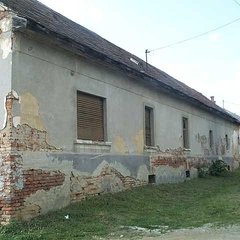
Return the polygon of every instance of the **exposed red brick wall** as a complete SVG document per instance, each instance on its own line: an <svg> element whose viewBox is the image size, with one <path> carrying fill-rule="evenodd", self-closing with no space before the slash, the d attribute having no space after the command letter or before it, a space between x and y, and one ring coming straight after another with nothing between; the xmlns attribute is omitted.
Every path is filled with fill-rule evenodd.
<svg viewBox="0 0 240 240"><path fill-rule="evenodd" d="M205 159L201 157L192 157L188 159L189 164L189 168L195 167L193 168L199 168L209 166L210 162Z"/></svg>
<svg viewBox="0 0 240 240"><path fill-rule="evenodd" d="M71 189L70 187L71 195L71 201L74 202L84 199L89 196L96 195L107 192L122 191L120 190L130 189L139 186L145 185L148 182L141 181L132 177L128 176L123 176L120 172L108 165L106 165L98 176L74 176L72 173L71 180ZM111 189L107 189L103 187L104 183L104 181L108 178L111 183ZM78 185L76 189L75 188L74 184Z"/></svg>
<svg viewBox="0 0 240 240"><path fill-rule="evenodd" d="M14 128L12 110L13 106L13 101L17 100L12 93L9 93L6 99L5 105L7 114L6 125L4 129L0 133L0 157L1 161L0 168L0 175L1 179L0 184L1 187L0 192L0 219L3 224L8 222L11 218L16 216L19 211L24 207L24 202L26 198L40 190L48 190L54 187L62 185L65 179L65 175L58 171L46 171L39 169L22 170L22 161L21 152L26 150L31 151L49 151L56 150L56 148L48 144L46 138L46 132L35 129L27 125L22 125Z"/></svg>
<svg viewBox="0 0 240 240"><path fill-rule="evenodd" d="M174 168L180 168L178 167L182 166L186 167L186 158L183 156L165 155L158 155L156 156L152 156L151 159L151 166L153 167L166 166L170 166Z"/></svg>
<svg viewBox="0 0 240 240"><path fill-rule="evenodd" d="M38 191L39 190L49 190L54 187L63 185L65 179L65 175L59 171L46 171L39 169L28 169L30 170L25 170L23 171L24 179L24 187L22 191L22 196L26 197Z"/></svg>
<svg viewBox="0 0 240 240"><path fill-rule="evenodd" d="M175 168L184 167L185 169L198 168L204 166L208 166L209 164L207 160L202 157L189 157L185 155L184 154L184 153L181 154L177 153L179 154L171 153L173 154L167 153L159 153L161 154L157 154L150 157L150 160L151 168L154 169L161 166L169 166Z"/></svg>
<svg viewBox="0 0 240 240"><path fill-rule="evenodd" d="M49 151L58 150L54 147L49 145L46 140L47 136L46 137L46 132L31 128L31 127L25 124L24 125L20 125L17 127L13 127L9 128L9 126L2 130L0 134L0 150L1 152L5 151L9 151L10 149L13 151L28 151L26 150L35 151Z"/></svg>
<svg viewBox="0 0 240 240"><path fill-rule="evenodd" d="M31 169L22 171L22 176L14 175L14 168L12 168L12 177L7 177L4 183L4 190L2 191L2 195L0 199L1 219L1 223L6 223L13 217L18 213L18 211L24 208L24 202L27 197L35 193L40 190L45 190L45 191L49 190L54 187L63 185L65 179L65 175L58 171L46 171L39 169ZM22 178L23 187L24 188L20 189L16 184L20 180L16 178ZM10 161L12 165L14 162L14 156L8 156L6 162Z"/></svg>
<svg viewBox="0 0 240 240"><path fill-rule="evenodd" d="M6 127L0 132L0 152L12 150L10 151L24 151L28 150L33 151L39 151L43 150L46 151L50 151L57 150L56 147L52 146L47 143L47 135L46 131L41 131L37 129L31 127L26 124L20 125L16 127L14 127L13 122L13 117L12 112L13 104L14 100L17 100L13 95L12 93L9 93L6 99L5 105L7 113Z"/></svg>

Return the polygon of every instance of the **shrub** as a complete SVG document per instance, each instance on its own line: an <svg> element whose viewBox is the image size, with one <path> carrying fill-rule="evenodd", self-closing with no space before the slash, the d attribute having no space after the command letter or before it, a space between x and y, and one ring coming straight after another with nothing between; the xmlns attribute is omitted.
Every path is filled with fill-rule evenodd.
<svg viewBox="0 0 240 240"><path fill-rule="evenodd" d="M213 161L212 165L209 167L209 171L210 175L215 176L219 176L226 172L227 170L227 165L223 162L225 161L219 160L215 160L217 161Z"/></svg>
<svg viewBox="0 0 240 240"><path fill-rule="evenodd" d="M198 170L198 177L203 178L207 176L208 174L209 176L209 167L205 166L201 167L199 167Z"/></svg>

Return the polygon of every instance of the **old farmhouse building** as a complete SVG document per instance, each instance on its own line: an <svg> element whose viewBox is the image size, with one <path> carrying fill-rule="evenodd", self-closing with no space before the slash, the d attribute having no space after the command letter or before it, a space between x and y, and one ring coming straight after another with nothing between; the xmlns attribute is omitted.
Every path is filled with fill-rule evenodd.
<svg viewBox="0 0 240 240"><path fill-rule="evenodd" d="M106 40L95 33L75 23L35 0L0 0L0 124L0 214L2 223L7 223L11 218L26 219L60 208L91 195L114 192L153 182L159 183L176 182L197 176L197 168L216 159L223 159L231 169L238 166L239 154L239 120L197 91Z"/></svg>

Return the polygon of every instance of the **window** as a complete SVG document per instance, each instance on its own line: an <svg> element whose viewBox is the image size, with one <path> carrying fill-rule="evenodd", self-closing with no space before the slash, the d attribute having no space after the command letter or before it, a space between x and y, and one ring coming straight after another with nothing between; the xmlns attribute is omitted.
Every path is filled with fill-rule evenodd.
<svg viewBox="0 0 240 240"><path fill-rule="evenodd" d="M225 140L226 150L229 150L229 141L227 133L225 136Z"/></svg>
<svg viewBox="0 0 240 240"><path fill-rule="evenodd" d="M213 149L214 142L213 139L213 131L211 130L209 130L209 148L212 149Z"/></svg>
<svg viewBox="0 0 240 240"><path fill-rule="evenodd" d="M88 94L78 91L77 94L77 135L78 139L86 140L99 141L104 141L104 98Z"/></svg>
<svg viewBox="0 0 240 240"><path fill-rule="evenodd" d="M153 130L153 108L146 106L145 107L145 145L148 146L152 146L154 145Z"/></svg>
<svg viewBox="0 0 240 240"><path fill-rule="evenodd" d="M188 118L183 117L182 119L183 133L183 148L189 149L189 137L188 122Z"/></svg>

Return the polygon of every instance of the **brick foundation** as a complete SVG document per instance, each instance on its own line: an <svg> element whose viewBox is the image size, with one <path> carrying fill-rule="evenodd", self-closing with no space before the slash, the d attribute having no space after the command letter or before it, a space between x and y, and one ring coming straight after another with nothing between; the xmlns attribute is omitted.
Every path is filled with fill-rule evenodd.
<svg viewBox="0 0 240 240"><path fill-rule="evenodd" d="M106 165L98 176L94 177L95 176L80 176L72 174L71 177L71 189L70 187L71 195L71 202L76 202L86 198L87 197L101 194L111 192L116 192L136 187L147 184L147 183L134 178L129 176L123 176L120 172L113 168L108 165Z"/></svg>
<svg viewBox="0 0 240 240"><path fill-rule="evenodd" d="M178 168L178 167L182 166L186 168L187 168L187 160L185 156L183 154L182 156L176 155L166 154L163 154L159 155L155 155L151 157L151 164L152 168L155 168L161 166L170 166L174 168Z"/></svg>
<svg viewBox="0 0 240 240"><path fill-rule="evenodd" d="M168 166L174 168L184 167L186 170L192 168L198 168L202 166L206 166L210 164L209 163L204 157L191 157L185 154L183 150L181 148L176 150L158 153L151 155L150 160L150 164L153 172L155 168L157 168L161 166Z"/></svg>

